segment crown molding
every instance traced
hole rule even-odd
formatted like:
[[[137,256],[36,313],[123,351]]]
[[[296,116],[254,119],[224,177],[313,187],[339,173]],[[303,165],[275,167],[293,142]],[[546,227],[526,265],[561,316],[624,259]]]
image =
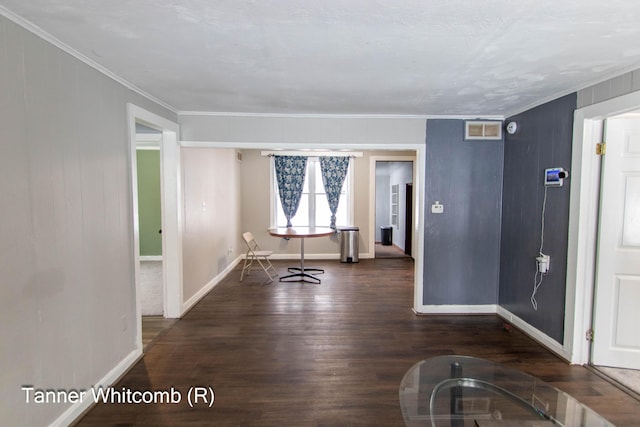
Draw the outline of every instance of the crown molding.
[[[640,70],[640,62],[623,68],[595,79],[577,85],[567,90],[560,91],[541,99],[527,105],[511,111],[504,115],[505,118],[509,118],[525,112],[537,107],[575,92],[576,93],[586,89],[591,88],[600,84],[637,70]]]
[[[468,120],[472,119],[491,120],[505,120],[503,115],[414,115],[398,114],[329,114],[307,113],[262,113],[240,112],[218,112],[196,111],[178,111],[178,116],[199,116],[222,117],[236,117],[259,118],[301,118],[324,119],[418,119],[422,120],[429,119],[455,119]]]
[[[0,14],[19,26],[39,37],[101,73],[127,88],[155,103],[176,114],[178,113],[177,109],[152,95],[144,91],[132,83],[119,76],[107,68],[61,41],[55,37],[29,21],[11,11],[4,6],[0,5]]]

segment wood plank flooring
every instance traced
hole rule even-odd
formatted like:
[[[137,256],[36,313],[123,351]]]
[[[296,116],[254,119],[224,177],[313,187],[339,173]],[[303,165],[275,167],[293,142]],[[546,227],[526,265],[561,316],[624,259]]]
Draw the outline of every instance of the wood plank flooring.
[[[142,341],[145,353],[155,341],[159,337],[170,329],[177,321],[177,319],[168,319],[161,316],[142,316]]]
[[[342,264],[337,261],[308,261],[307,265],[323,267],[322,284],[266,283],[262,271],[255,271],[240,284],[237,268],[172,328],[157,339],[144,356],[115,387],[135,390],[165,390],[173,387],[183,394],[180,404],[98,404],[77,424],[83,426],[108,425],[185,426],[404,426],[399,404],[398,387],[406,371],[420,360],[438,355],[455,354],[475,356],[499,362],[536,376],[569,393],[617,425],[638,425],[640,406],[638,402],[586,368],[567,364],[516,330],[506,331],[498,316],[417,316],[411,311],[413,295],[413,261],[409,258],[362,260],[357,264]],[[211,387],[215,392],[215,402],[211,408],[199,405],[192,409],[186,402],[188,389],[193,386]],[[282,275],[292,261],[276,261],[276,267]]]

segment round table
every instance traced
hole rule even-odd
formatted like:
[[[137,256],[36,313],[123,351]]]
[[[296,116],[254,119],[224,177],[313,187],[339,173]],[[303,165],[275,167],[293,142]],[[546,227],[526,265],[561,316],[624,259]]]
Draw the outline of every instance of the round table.
[[[304,238],[322,237],[334,234],[336,231],[329,227],[280,227],[267,230],[271,236],[285,238],[299,238],[301,243],[300,267],[292,267],[288,269],[292,274],[280,277],[280,282],[306,282],[320,284],[320,279],[311,273],[319,274],[324,272],[324,270],[315,268],[311,269],[305,269],[304,264]]]

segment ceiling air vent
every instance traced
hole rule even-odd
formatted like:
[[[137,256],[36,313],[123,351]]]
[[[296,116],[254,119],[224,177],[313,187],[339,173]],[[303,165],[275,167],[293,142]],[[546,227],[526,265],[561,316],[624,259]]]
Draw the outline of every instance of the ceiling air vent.
[[[498,140],[502,139],[502,122],[498,121],[465,121],[465,140],[476,140],[480,139],[487,140]]]

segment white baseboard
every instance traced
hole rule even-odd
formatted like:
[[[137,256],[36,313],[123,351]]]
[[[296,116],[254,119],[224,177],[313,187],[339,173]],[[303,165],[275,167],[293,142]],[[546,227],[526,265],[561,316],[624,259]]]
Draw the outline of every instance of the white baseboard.
[[[531,338],[560,357],[569,362],[571,361],[571,353],[566,350],[560,343],[539,330],[501,306],[498,305],[496,314],[512,325],[519,329]]]
[[[140,256],[139,259],[141,261],[162,261],[163,259],[162,255],[158,255],[160,256]]]
[[[332,253],[324,254],[305,254],[305,260],[335,260],[340,259],[340,253]],[[271,257],[271,259],[276,260],[300,260],[300,254],[294,254],[274,253]],[[358,255],[360,259],[374,258],[375,257],[368,253],[362,253]]]
[[[139,347],[130,353],[115,367],[100,380],[95,384],[86,387],[87,390],[92,387],[96,388],[101,387],[105,388],[111,386],[123,376],[142,356],[142,350]],[[94,399],[85,399],[72,405],[54,421],[50,425],[50,427],[62,427],[70,425],[81,417],[89,408],[95,404]]]
[[[493,304],[487,305],[422,305],[414,309],[417,315],[424,314],[496,314],[520,330],[532,339],[560,357],[570,362],[571,360],[571,352],[566,349],[560,343],[539,330],[501,306]]]
[[[496,314],[497,305],[493,304],[489,304],[485,305],[424,305],[420,306],[415,310],[417,314]]]
[[[199,291],[186,301],[182,304],[182,316],[186,313],[198,302],[228,275],[245,256],[239,256],[234,260],[221,272],[200,289]]]
[[[305,260],[331,260],[340,258],[340,254],[336,253],[330,253],[328,254],[305,254]],[[300,260],[300,253],[289,253],[291,254],[283,253],[274,253],[271,257],[271,259],[276,260]]]

